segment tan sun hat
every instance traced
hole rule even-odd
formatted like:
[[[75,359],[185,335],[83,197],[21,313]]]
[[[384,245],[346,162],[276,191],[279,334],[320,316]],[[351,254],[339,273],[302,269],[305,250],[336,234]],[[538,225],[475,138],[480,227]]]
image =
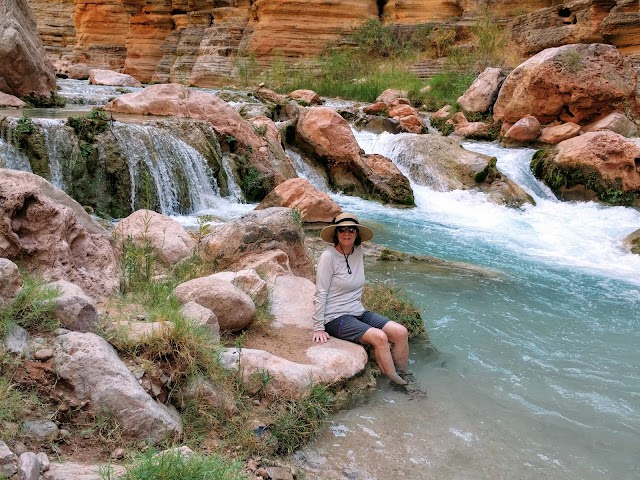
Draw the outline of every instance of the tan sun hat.
[[[325,227],[321,230],[320,237],[326,242],[333,243],[333,239],[335,230],[338,226],[356,226],[358,229],[361,241],[365,241],[370,240],[373,236],[373,230],[365,225],[360,224],[357,216],[349,213],[343,213],[334,218],[331,224]]]

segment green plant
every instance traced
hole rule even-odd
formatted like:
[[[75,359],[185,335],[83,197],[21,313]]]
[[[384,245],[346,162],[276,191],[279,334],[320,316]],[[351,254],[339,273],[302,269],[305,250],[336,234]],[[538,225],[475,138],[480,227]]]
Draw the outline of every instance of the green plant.
[[[291,215],[294,222],[299,225],[302,225],[302,212],[299,208],[295,207],[291,209]]]
[[[475,181],[480,184],[486,180],[490,183],[499,175],[499,171],[497,169],[496,165],[497,161],[496,157],[492,157],[489,161],[486,167],[475,175]]]
[[[238,57],[235,62],[238,76],[241,81],[243,86],[247,86],[254,82],[257,77],[260,70],[260,66],[257,62],[253,53],[251,53],[246,57]]]
[[[275,451],[279,455],[289,454],[307,442],[317,434],[334,405],[334,399],[326,386],[317,384],[312,386],[308,393],[298,400],[283,400],[275,401],[269,408],[271,419],[270,431],[277,443]]]
[[[12,325],[16,324],[28,329],[52,331],[60,325],[54,314],[56,307],[55,300],[59,295],[59,290],[45,285],[43,280],[38,277],[28,275],[24,275],[22,288],[14,299],[7,305],[0,308],[0,338],[4,337]]]
[[[583,61],[582,53],[574,49],[569,49],[564,52],[560,58],[561,66],[569,72],[574,74],[578,72],[584,68]]]
[[[145,240],[141,243],[136,242],[128,235],[122,242],[121,262],[122,270],[121,292],[125,293],[137,290],[146,286],[150,281],[153,271],[153,266],[156,261],[156,255],[149,239]]]
[[[494,67],[504,63],[505,54],[504,50],[508,41],[507,30],[490,14],[489,10],[485,10],[482,16],[477,17],[472,26],[471,30],[477,41],[473,55],[477,71],[481,71],[485,68],[490,66]]]
[[[378,313],[405,326],[409,332],[409,338],[421,336],[426,336],[426,330],[419,310],[415,305],[400,288],[384,282],[375,282],[366,284],[363,291],[362,302],[367,309]]]
[[[267,131],[267,126],[265,125],[254,126],[254,130],[259,136],[263,137],[266,135]]]
[[[421,103],[428,111],[436,111],[446,105],[456,105],[459,98],[475,80],[475,75],[468,73],[461,73],[452,71],[438,74],[428,80],[428,84],[429,88],[424,90],[415,96],[414,103]]]
[[[42,401],[34,394],[23,391],[17,384],[11,382],[6,378],[0,377],[0,426],[2,426],[2,440],[7,442],[15,438],[19,433],[19,425],[22,420],[42,408]]]
[[[124,475],[120,480],[247,480],[248,478],[242,471],[242,465],[238,462],[233,462],[214,454],[210,455],[192,454],[186,455],[175,449],[162,452],[156,452],[150,447],[143,456],[134,459],[131,465],[127,467]],[[109,477],[100,477],[104,479]]]

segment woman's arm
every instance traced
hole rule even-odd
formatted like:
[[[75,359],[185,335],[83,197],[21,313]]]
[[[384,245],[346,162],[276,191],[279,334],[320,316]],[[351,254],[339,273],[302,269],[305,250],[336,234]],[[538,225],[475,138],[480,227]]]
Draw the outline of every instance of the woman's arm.
[[[316,275],[316,288],[314,296],[314,312],[313,319],[314,341],[324,341],[328,340],[328,335],[324,331],[324,324],[326,303],[329,289],[333,275],[333,268],[330,255],[323,253],[318,260]],[[315,335],[322,332],[325,335]]]

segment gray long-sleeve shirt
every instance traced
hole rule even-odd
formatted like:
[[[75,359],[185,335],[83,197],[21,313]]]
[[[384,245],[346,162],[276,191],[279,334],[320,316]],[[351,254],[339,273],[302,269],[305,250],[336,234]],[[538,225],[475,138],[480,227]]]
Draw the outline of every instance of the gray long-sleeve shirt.
[[[318,261],[316,276],[316,288],[314,298],[314,331],[324,330],[324,324],[342,315],[348,314],[359,316],[366,311],[361,302],[362,291],[365,283],[364,266],[364,256],[362,246],[356,246],[353,253],[348,256],[348,262],[352,272],[349,275],[344,255],[331,246],[322,253]]]

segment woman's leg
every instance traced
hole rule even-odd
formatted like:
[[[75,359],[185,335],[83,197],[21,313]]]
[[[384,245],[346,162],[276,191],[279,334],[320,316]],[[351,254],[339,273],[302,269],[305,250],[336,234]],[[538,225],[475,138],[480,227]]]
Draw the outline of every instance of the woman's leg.
[[[389,342],[392,343],[391,353],[395,366],[401,374],[408,372],[408,356],[409,352],[408,341],[408,331],[404,326],[394,321],[388,321],[382,329],[382,331],[387,335]]]
[[[364,344],[369,345],[373,348],[376,362],[382,373],[390,379],[394,383],[402,385],[406,385],[408,383],[400,377],[396,371],[394,364],[394,362],[389,345],[389,339],[384,331],[380,329],[372,327],[367,330],[362,336],[359,341]]]

